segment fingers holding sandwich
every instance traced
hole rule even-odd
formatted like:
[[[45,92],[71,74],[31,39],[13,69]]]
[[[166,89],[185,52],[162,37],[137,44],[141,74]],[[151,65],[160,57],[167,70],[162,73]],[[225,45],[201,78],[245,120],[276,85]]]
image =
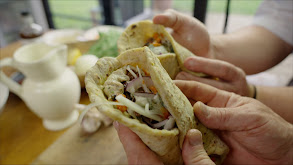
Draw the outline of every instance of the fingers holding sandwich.
[[[189,100],[200,101],[210,106],[217,107],[223,107],[228,104],[228,102],[232,94],[232,93],[227,92],[223,91],[219,92],[219,90],[211,86],[198,82],[194,81],[174,80],[174,82],[177,86]],[[216,99],[219,98],[221,99]]]
[[[205,164],[210,165],[214,164],[214,163],[207,154],[203,146],[202,136],[200,131],[195,129],[190,129],[186,135],[185,140],[183,144],[182,155],[184,162],[184,164]]]
[[[208,84],[217,88],[220,89],[236,93],[243,96],[248,96],[253,97],[254,92],[248,84],[246,80],[246,76],[243,70],[227,62],[219,60],[213,59],[209,59],[195,56],[187,58],[184,62],[184,66],[189,70],[193,72],[197,72],[204,73],[211,76],[215,77],[217,77],[212,79],[210,78],[204,78],[196,76],[193,75],[186,72],[181,72],[177,74],[176,79],[187,80],[192,80]]]
[[[209,53],[210,43],[210,38],[206,28],[205,27],[200,21],[189,16],[180,13],[172,9],[167,9],[164,13],[154,16],[153,21],[156,24],[160,24],[166,27],[172,28],[173,30],[172,35],[176,41],[188,49],[195,54],[202,56],[207,57]]]
[[[181,90],[186,96],[188,98],[197,101],[193,106],[194,112],[198,119],[207,127],[212,129],[234,131],[248,130],[257,126],[255,125],[264,122],[258,118],[261,117],[254,111],[253,104],[259,104],[255,100],[244,97],[228,92],[221,90],[205,84],[194,81],[174,80],[175,83]]]
[[[234,108],[217,108],[208,106],[199,101],[199,102],[195,103],[193,107],[194,108],[194,112],[197,117],[203,124],[209,128],[218,130],[237,131],[242,131],[244,127],[248,127],[251,125],[251,121],[255,121],[255,117],[248,115],[250,114],[245,114],[240,111],[244,108],[240,107]],[[243,118],[245,118],[245,116],[250,119],[243,121]]]
[[[157,158],[156,154],[151,151],[140,139],[137,135],[124,125],[120,124],[115,120],[114,126],[118,133],[121,143],[122,143],[128,159],[128,164],[164,164]],[[182,155],[185,164],[209,164],[214,165],[214,163],[207,154],[203,146],[202,136],[200,132],[196,129],[192,129],[188,131],[183,144]]]
[[[138,136],[127,127],[115,121],[114,126],[118,134],[120,140],[126,153],[128,161],[128,164],[163,164],[158,158],[155,153],[150,150],[141,140]]]
[[[185,26],[190,24],[188,24],[189,17],[178,12],[172,9],[169,9],[164,12],[164,13],[156,15],[153,19],[153,22],[156,24],[160,24],[166,27],[169,27],[173,29],[175,33],[183,33],[181,32],[185,29],[182,29],[187,27]],[[188,27],[190,26],[186,26]]]

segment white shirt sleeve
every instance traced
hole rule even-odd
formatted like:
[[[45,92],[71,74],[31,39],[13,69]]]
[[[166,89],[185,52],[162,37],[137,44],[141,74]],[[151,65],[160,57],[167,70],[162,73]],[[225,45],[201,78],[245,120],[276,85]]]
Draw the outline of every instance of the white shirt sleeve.
[[[255,15],[253,22],[253,24],[261,26],[265,28],[275,34],[282,39],[288,43],[293,46],[293,0],[264,0],[259,7]]]

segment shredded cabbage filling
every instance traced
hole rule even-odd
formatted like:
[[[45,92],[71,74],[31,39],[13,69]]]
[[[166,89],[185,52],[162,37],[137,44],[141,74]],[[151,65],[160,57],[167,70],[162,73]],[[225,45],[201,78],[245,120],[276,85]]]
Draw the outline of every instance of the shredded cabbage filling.
[[[126,68],[126,75],[129,76],[129,80],[121,82],[124,87],[124,92],[116,95],[115,96],[112,101],[117,101],[120,105],[114,105],[115,107],[126,115],[130,117],[138,120],[144,123],[153,128],[170,130],[174,128],[176,124],[174,119],[165,107],[163,102],[156,89],[150,77],[142,70],[138,66],[134,67],[129,65]]]
[[[171,42],[165,39],[163,34],[161,33],[154,33],[152,37],[148,39],[145,45],[146,46],[148,46],[152,52],[158,55],[160,55],[168,53],[174,53],[173,46],[172,48]]]

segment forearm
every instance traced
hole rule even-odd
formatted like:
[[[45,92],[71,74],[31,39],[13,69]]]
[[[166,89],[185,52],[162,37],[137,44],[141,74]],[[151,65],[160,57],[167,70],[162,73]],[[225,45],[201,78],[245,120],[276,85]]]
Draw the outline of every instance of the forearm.
[[[291,123],[292,125],[293,121],[293,100],[292,102],[293,94],[293,87],[271,87],[257,86],[257,92],[256,99],[260,101],[271,108],[272,110],[278,114],[287,121]]]
[[[291,53],[293,49],[290,45],[279,38],[269,31],[262,27],[258,26],[248,26],[250,27],[243,28],[235,32],[229,34],[221,35],[211,36],[211,50],[210,52],[214,58],[226,61],[231,63],[241,68],[248,74],[252,74],[260,72],[272,67],[277,64],[284,59],[287,55]]]

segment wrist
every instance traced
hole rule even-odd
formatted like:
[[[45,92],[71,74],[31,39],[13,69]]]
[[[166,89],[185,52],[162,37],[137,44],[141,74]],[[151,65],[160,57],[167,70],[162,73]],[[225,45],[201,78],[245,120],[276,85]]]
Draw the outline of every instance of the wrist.
[[[221,35],[211,35],[210,40],[210,46],[209,57],[215,59],[223,60],[226,61],[223,58],[223,40],[221,39]]]

